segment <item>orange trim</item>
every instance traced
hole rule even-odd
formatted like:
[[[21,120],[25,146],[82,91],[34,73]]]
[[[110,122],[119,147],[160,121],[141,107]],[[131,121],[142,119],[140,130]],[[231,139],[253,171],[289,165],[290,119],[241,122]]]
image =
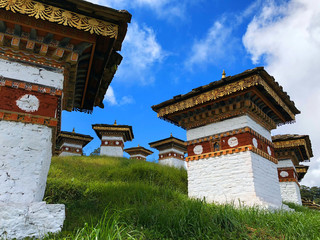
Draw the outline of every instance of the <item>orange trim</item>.
[[[26,82],[18,81],[20,80],[15,80],[8,78],[7,78],[4,77],[0,78],[0,87],[3,86],[4,86],[12,88],[22,89],[24,90],[38,92],[52,95],[57,96],[62,96],[62,90],[57,89],[43,86],[43,87],[36,84]]]
[[[26,123],[37,124],[41,125],[45,125],[49,127],[57,127],[58,123],[58,120],[56,119],[51,118],[47,118],[40,116],[29,115],[21,113],[9,112],[1,110],[0,111],[0,120],[12,121]]]
[[[197,155],[192,156],[188,156],[186,159],[187,162],[190,161],[202,159],[212,157],[216,157],[222,155],[226,155],[240,152],[251,151],[272,162],[276,164],[278,164],[278,160],[262,151],[263,150],[258,149],[252,145],[245,145],[247,146],[243,146],[236,148],[234,148],[213,152]]]
[[[293,178],[282,178],[284,179],[279,179],[279,182],[295,182],[300,186],[297,179]]]

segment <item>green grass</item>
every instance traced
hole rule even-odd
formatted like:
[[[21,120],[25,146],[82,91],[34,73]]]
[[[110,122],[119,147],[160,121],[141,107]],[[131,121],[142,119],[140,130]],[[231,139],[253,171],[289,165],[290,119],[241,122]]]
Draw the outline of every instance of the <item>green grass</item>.
[[[232,206],[208,204],[198,200],[190,200],[187,196],[187,176],[186,171],[163,166],[153,163],[118,158],[98,157],[67,157],[61,158],[55,157],[52,162],[48,178],[45,200],[49,203],[64,203],[66,207],[66,219],[62,233],[48,238],[49,239],[320,239],[320,213],[298,206],[290,204],[290,207],[295,208],[297,212],[278,212],[272,213],[251,208],[236,209]]]

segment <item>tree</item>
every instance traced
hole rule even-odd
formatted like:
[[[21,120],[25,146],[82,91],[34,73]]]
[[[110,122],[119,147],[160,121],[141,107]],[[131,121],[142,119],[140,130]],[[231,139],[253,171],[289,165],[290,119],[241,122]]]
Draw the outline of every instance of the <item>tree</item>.
[[[99,156],[100,154],[100,148],[101,147],[97,148],[92,152],[91,151],[90,156]]]
[[[311,188],[303,185],[302,184],[300,190],[301,196],[302,198],[313,201],[318,204],[320,203],[320,187],[315,186]]]

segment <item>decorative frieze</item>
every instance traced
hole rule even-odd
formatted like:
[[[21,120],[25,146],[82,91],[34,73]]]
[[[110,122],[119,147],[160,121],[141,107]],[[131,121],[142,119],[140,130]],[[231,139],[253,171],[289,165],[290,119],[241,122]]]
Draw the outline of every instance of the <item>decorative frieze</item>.
[[[58,104],[58,96],[49,95],[44,93],[38,92],[31,92],[27,90],[21,89],[16,89],[8,87],[0,87],[0,93],[1,91],[0,100],[0,109],[3,110],[16,112],[21,113],[27,113],[33,115],[38,115],[52,118],[56,118],[56,112]],[[45,87],[42,91],[46,91]]]
[[[17,89],[21,89],[29,91],[37,92],[42,93],[46,93],[51,95],[62,96],[62,90],[42,85],[29,83],[17,80],[7,78],[3,77],[0,76],[0,87],[6,86],[7,87],[11,87]]]
[[[179,159],[183,161],[184,161],[184,155],[179,153],[175,151],[169,151],[171,152],[167,152],[159,154],[159,161],[162,160],[170,158],[174,158]]]
[[[118,25],[114,24],[108,22],[93,18],[88,17],[80,14],[55,7],[35,1],[31,0],[26,1],[22,0],[0,0],[0,7],[8,11],[15,13],[25,14],[31,17],[48,21],[78,29],[83,31],[87,31],[92,34],[94,33],[98,35],[107,36],[111,38],[118,38]]]
[[[62,146],[60,150],[62,152],[66,152],[71,153],[78,154],[82,155],[83,154],[82,150],[83,149],[78,147]]]
[[[296,172],[294,168],[292,167],[288,167],[290,168],[278,168],[278,172],[279,182],[296,182],[298,185],[298,177]]]
[[[25,123],[37,124],[41,125],[45,125],[49,127],[57,127],[58,125],[58,120],[55,118],[50,118],[38,116],[33,116],[28,113],[28,114],[12,112],[0,110],[0,120],[13,121]]]
[[[124,148],[124,142],[120,140],[102,140],[101,143],[102,148],[103,146],[118,147]]]
[[[262,136],[250,128],[246,127],[244,128],[213,135],[198,139],[193,140],[188,142],[188,156],[186,160],[187,161],[195,160],[200,159],[206,156],[212,157],[250,150],[264,157],[273,162],[277,163],[277,160],[275,158],[273,146],[272,142]],[[200,155],[202,156],[195,156]]]

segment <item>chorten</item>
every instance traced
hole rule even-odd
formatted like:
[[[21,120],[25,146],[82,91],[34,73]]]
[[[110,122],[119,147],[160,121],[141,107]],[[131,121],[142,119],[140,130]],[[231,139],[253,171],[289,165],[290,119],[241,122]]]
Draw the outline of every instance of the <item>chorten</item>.
[[[280,184],[281,194],[283,201],[293,202],[297,204],[302,205],[299,182],[307,172],[308,166],[299,165],[300,163],[306,161],[310,161],[310,158],[313,157],[312,149],[310,140],[308,135],[287,134],[285,135],[280,135],[272,136],[272,140],[274,144],[275,148],[275,157],[279,160],[278,167],[278,175]]]
[[[145,148],[138,145],[139,146],[125,149],[123,150],[128,153],[130,155],[130,159],[135,159],[142,160],[146,161],[147,156],[148,156],[154,153],[153,152]]]
[[[278,161],[275,157],[270,131],[280,125],[294,121],[296,114],[300,113],[281,86],[261,66],[233,76],[223,76],[222,79],[194,89],[186,94],[176,96],[172,99],[151,107],[159,117],[187,130],[188,157],[186,158],[188,175],[188,197],[204,199],[209,202],[225,203],[230,202],[236,205],[257,206],[264,208],[282,208],[282,201],[277,173],[277,165]]]
[[[186,165],[185,158],[184,156],[187,151],[187,144],[186,142],[182,140],[172,136],[172,133],[171,136],[168,138],[149,143],[150,147],[152,148],[156,148],[159,152],[159,164],[164,165],[166,165],[178,168],[182,168],[186,169]]]
[[[71,132],[63,131],[62,130],[58,136],[57,141],[57,145],[59,149],[59,156],[82,156],[83,154],[83,148],[94,138],[90,136],[77,133],[76,134],[74,130]]]
[[[121,47],[131,16],[127,11],[119,11],[84,1],[68,0],[33,0],[23,1],[1,0],[0,5],[0,158],[1,165],[0,172],[0,238],[10,239],[35,238],[42,238],[46,233],[60,231],[65,217],[64,204],[46,204],[43,200],[52,153],[55,148],[56,138],[60,131],[61,115],[61,110],[91,112],[94,106],[104,107],[102,103],[106,91],[122,58],[117,52]]]
[[[103,155],[117,157],[123,157],[123,154],[124,142],[128,141],[132,141],[134,137],[132,129],[132,126],[124,125],[117,125],[116,120],[113,125],[107,124],[96,124],[92,125],[92,127],[95,131],[98,136],[101,140],[100,155]]]

